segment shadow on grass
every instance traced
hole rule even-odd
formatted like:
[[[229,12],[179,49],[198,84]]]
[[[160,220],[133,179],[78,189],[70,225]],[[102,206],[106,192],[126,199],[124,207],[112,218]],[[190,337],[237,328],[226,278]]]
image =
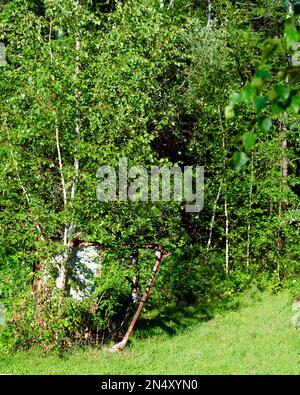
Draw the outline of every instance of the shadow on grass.
[[[214,318],[217,313],[237,310],[242,306],[238,298],[231,299],[225,300],[215,300],[209,303],[199,303],[194,305],[172,306],[167,306],[163,309],[145,313],[140,318],[136,325],[134,332],[134,339],[146,339],[156,335],[171,337],[183,332],[190,327],[206,322]]]

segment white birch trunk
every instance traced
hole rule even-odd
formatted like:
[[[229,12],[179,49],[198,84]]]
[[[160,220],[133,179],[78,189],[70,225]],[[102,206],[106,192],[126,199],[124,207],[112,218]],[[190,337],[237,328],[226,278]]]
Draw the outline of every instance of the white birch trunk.
[[[229,217],[228,213],[227,196],[227,180],[225,176],[224,181],[225,185],[224,192],[224,202],[225,224],[225,270],[227,276],[229,272]],[[220,121],[223,134],[222,141],[223,148],[224,154],[224,174],[226,171],[227,149],[226,135],[225,132],[223,125],[222,120],[220,109],[219,105],[218,108],[220,120]]]
[[[250,256],[251,236],[251,222],[249,216],[248,217],[247,236],[247,250],[246,263],[246,267],[249,268],[250,262]],[[253,180],[254,176],[253,171],[253,154],[252,152],[251,163],[251,168],[250,183],[249,202],[249,207],[250,213],[252,208],[253,194]]]
[[[224,205],[225,217],[225,236],[226,240],[225,257],[225,270],[227,276],[229,272],[229,236],[228,238],[229,230],[229,219],[228,212],[227,199],[225,195]]]
[[[170,0],[170,2],[168,8],[171,9],[174,5],[174,1],[176,0]]]
[[[211,24],[211,0],[208,0],[208,7],[207,22],[207,26],[210,26]]]
[[[209,252],[212,240],[213,229],[217,207],[218,202],[220,197],[221,189],[222,189],[223,179],[222,179],[220,183],[216,199],[215,200],[213,210],[212,218],[210,224],[210,231],[208,240],[207,244],[206,253],[208,253]]]
[[[283,207],[283,202],[286,184],[287,184],[288,169],[287,150],[287,139],[286,134],[287,130],[285,124],[282,124],[279,131],[279,138],[281,146],[280,171],[281,170],[280,180],[279,193],[278,209],[278,213],[279,219],[282,215]],[[277,273],[278,278],[280,281],[280,255],[282,251],[282,241],[280,231],[278,228],[277,235],[277,244],[278,252],[279,258],[278,256]],[[285,112],[284,117],[288,116]]]
[[[78,117],[79,116],[76,117],[75,130],[76,140],[74,152],[74,179],[72,184],[71,195],[71,200],[73,200],[75,196],[76,192],[76,188],[78,180],[79,167],[78,154],[78,147],[80,136],[80,127],[79,123],[80,121]],[[77,78],[80,70],[80,64],[79,66],[80,58],[79,60],[80,42],[80,37],[79,33],[77,33],[76,38],[76,54],[77,52],[76,59],[75,78]],[[80,97],[78,92],[76,92],[76,93],[76,98]],[[77,0],[77,6],[79,6],[79,0]]]
[[[76,224],[73,218],[70,226],[66,226],[64,230],[63,243],[66,248],[66,252],[61,255],[61,261],[60,265],[59,274],[56,280],[56,287],[62,290],[64,290],[66,286],[67,278],[67,264],[70,259],[72,255],[72,248],[71,244],[75,229]],[[79,166],[78,155],[78,148],[80,136],[80,131],[79,120],[77,116],[75,123],[75,135],[74,162],[74,172],[70,195],[70,207],[72,207],[74,198],[76,193],[76,188],[78,181]],[[64,205],[65,210],[68,202],[67,196],[67,192],[63,175],[61,154],[60,149],[58,135],[58,128],[56,128],[57,144],[57,149],[62,182],[63,194]],[[76,56],[75,79],[76,79],[80,70],[79,62],[80,40],[80,36],[78,31],[76,37],[75,50],[76,48]],[[78,8],[80,5],[80,0],[75,0]],[[78,97],[78,92],[76,92],[76,97]]]
[[[64,209],[66,209],[67,203],[67,191],[66,186],[63,169],[62,155],[61,154],[59,134],[59,129],[57,123],[57,118],[56,121],[56,129],[55,127],[56,135],[56,144],[60,175],[61,179],[62,190],[63,200]],[[60,263],[59,274],[56,280],[56,287],[64,291],[66,283],[66,267],[68,256],[66,251],[62,256],[63,258]],[[66,225],[64,229],[63,241],[63,245],[67,248],[68,241],[67,238],[67,234],[68,230]]]

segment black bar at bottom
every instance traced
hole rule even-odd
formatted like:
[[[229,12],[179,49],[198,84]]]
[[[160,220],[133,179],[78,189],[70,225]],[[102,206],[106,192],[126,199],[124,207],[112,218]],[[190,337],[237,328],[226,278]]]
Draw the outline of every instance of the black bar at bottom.
[[[85,394],[100,394],[104,392],[133,393],[157,391],[161,392],[178,391],[186,391],[194,393],[211,394],[212,391],[222,391],[222,393],[227,390],[232,395],[232,393],[241,393],[246,390],[251,391],[266,391],[269,393],[273,386],[277,391],[281,389],[288,393],[289,386],[299,388],[300,380],[299,376],[198,376],[192,375],[188,376],[174,375],[100,375],[70,376],[72,375],[58,376],[41,376],[0,375],[0,385],[2,389],[7,388],[11,394],[15,389],[22,392],[27,391],[31,394],[40,394],[51,391],[55,394],[67,391],[68,394],[80,393]]]

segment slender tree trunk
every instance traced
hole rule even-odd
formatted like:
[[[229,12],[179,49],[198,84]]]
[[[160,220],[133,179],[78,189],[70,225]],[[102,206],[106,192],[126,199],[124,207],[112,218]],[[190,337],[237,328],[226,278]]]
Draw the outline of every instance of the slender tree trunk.
[[[279,194],[278,209],[278,213],[279,217],[281,217],[283,209],[283,198],[285,187],[287,183],[288,168],[287,153],[286,154],[287,148],[286,127],[283,123],[280,127],[279,135],[279,139],[281,147],[280,164],[280,181]]]
[[[67,195],[67,191],[63,174],[63,167],[60,147],[59,142],[59,130],[56,124],[56,138],[57,148],[61,178],[63,193],[64,208],[67,209],[67,203],[71,204],[69,208],[73,210],[73,203],[76,193],[76,189],[78,181],[79,170],[78,149],[80,137],[80,120],[77,114],[75,122],[75,136],[74,159],[74,171],[72,184],[68,203]],[[65,252],[61,256],[59,274],[56,280],[56,287],[62,290],[65,290],[67,279],[67,265],[72,256],[72,241],[76,226],[73,212],[72,216],[73,216],[70,226],[66,225],[64,229],[63,243],[65,247]],[[76,62],[74,78],[76,82],[80,69],[79,61],[80,41],[80,35],[77,31],[75,44],[76,54]],[[80,5],[80,0],[75,0],[78,8]],[[79,96],[79,92],[75,93],[77,99]]]
[[[289,0],[285,1],[287,2],[288,12],[289,15],[293,15],[294,13],[292,2]]]
[[[211,0],[208,0],[208,8],[207,21],[207,25],[210,26],[211,22]]]
[[[223,182],[223,179],[221,179],[221,180],[218,191],[217,196],[214,203],[213,212],[210,224],[210,229],[208,241],[207,243],[206,254],[209,252],[212,240],[213,229],[217,207],[220,196],[221,191]]]
[[[284,119],[280,126],[279,131],[279,139],[281,147],[280,170],[281,168],[280,187],[280,192],[278,207],[278,215],[280,219],[282,215],[283,205],[283,199],[285,192],[287,182],[288,170],[287,147],[287,130],[285,120],[287,117],[287,113],[284,113],[283,116]],[[277,231],[277,246],[278,252],[277,275],[280,281],[280,271],[281,267],[280,266],[281,256],[283,252],[283,243],[280,225],[279,224]],[[285,83],[287,84],[290,82],[287,75]]]
[[[227,193],[227,180],[226,175],[224,178],[224,185],[225,183],[224,192],[224,203],[225,225],[225,272],[227,276],[229,273],[229,216],[228,212]],[[226,171],[227,155],[227,138],[225,130],[223,126],[222,118],[221,113],[220,106],[218,106],[219,115],[220,119],[220,123],[222,131],[222,144],[224,155],[224,165],[223,167],[224,175]]]
[[[225,250],[225,270],[227,276],[229,272],[229,236],[228,238],[229,232],[229,218],[228,214],[227,197],[225,196],[224,202],[225,220],[225,245],[226,243]]]
[[[280,164],[280,180],[279,191],[278,210],[278,214],[279,220],[282,216],[284,196],[287,182],[288,171],[287,148],[287,138],[286,134],[287,131],[285,123],[282,123],[279,129],[279,139],[281,147]],[[278,225],[276,232],[278,258],[277,269],[277,276],[280,281],[280,272],[281,268],[280,264],[281,258],[283,251],[283,243],[280,225]],[[285,112],[284,117],[288,116]]]
[[[59,175],[60,173],[62,191],[63,205],[64,209],[66,209],[67,203],[67,190],[66,185],[63,168],[63,164],[60,143],[60,133],[58,119],[56,111],[55,114],[55,136],[57,155],[59,167]],[[48,42],[49,40],[49,49],[50,59],[52,63],[53,58],[52,47],[51,49],[52,29],[52,20],[50,20],[49,33]],[[65,247],[67,244],[67,227],[66,226],[64,230],[63,243]]]
[[[135,302],[139,301],[140,293],[140,282],[139,263],[139,250],[137,250],[133,252],[131,259],[131,266],[133,270],[134,273],[132,281],[131,297],[133,302]]]
[[[249,213],[248,217],[247,234],[247,251],[246,264],[248,270],[250,263],[250,256],[251,236],[251,220],[250,216],[252,208],[253,192],[253,183],[254,177],[253,160],[254,160],[253,156],[253,152],[252,151],[251,158],[251,162],[250,173],[251,171],[250,178],[250,182],[249,201]]]
[[[287,144],[288,146],[287,137],[287,129],[285,125],[282,125],[282,141],[281,145],[282,149],[281,170],[282,174],[282,183],[284,187],[287,183],[288,169],[287,150]]]
[[[59,172],[61,181],[62,194],[63,206],[64,210],[66,210],[68,201],[67,196],[67,189],[64,175],[62,155],[60,141],[60,134],[58,118],[56,111],[55,112],[55,136],[57,155],[59,168]],[[65,251],[62,255],[59,263],[56,263],[58,267],[59,273],[56,279],[56,287],[64,291],[66,284],[66,274],[67,256],[66,258],[67,253]],[[51,18],[50,22],[48,39],[49,47],[50,62],[54,61],[53,60],[53,54],[51,45],[52,35],[52,24],[53,22]],[[68,241],[67,239],[68,227],[65,225],[63,233],[63,245],[67,248]]]
[[[59,168],[61,180],[63,200],[64,209],[66,210],[67,202],[67,192],[64,175],[62,158],[60,146],[59,129],[57,119],[56,122],[56,129],[55,127],[56,135],[56,143],[58,160],[59,164]],[[56,287],[64,292],[66,284],[66,271],[67,259],[68,255],[66,251],[62,254],[62,258],[60,264],[59,274],[56,280]],[[63,245],[67,248],[68,242],[67,237],[68,229],[66,225],[64,229],[63,241]]]
[[[60,146],[59,129],[57,123],[56,125],[55,131],[56,139],[56,143],[57,153],[59,165],[59,169],[61,180],[62,191],[63,199],[63,205],[65,209],[67,205],[67,192],[64,175],[63,168],[63,164],[62,159]],[[64,244],[66,244],[65,241]]]
[[[76,188],[78,180],[79,167],[78,152],[78,148],[80,137],[80,127],[79,122],[80,122],[78,114],[77,114],[76,118],[75,127],[75,132],[76,140],[74,152],[74,179],[72,184],[71,195],[71,200],[73,201],[76,192]],[[80,45],[80,36],[79,32],[77,32],[76,37],[76,59],[75,76],[75,80],[76,78],[77,80],[80,69],[80,61],[79,57]],[[77,6],[78,8],[80,4],[79,0],[76,0]],[[79,96],[79,92],[76,92],[76,97],[78,100]]]
[[[73,161],[74,165],[74,169],[72,185],[71,189],[70,198],[71,207],[73,210],[73,204],[76,193],[77,186],[78,182],[79,172],[79,161],[78,156],[80,137],[80,121],[79,116],[77,113],[75,123],[75,138],[74,157]],[[80,62],[79,56],[80,46],[80,36],[77,32],[76,39],[76,51],[77,53],[76,58],[75,77],[75,81],[77,80],[80,69],[79,61]],[[76,229],[76,225],[74,217],[74,212],[72,220],[67,232],[68,241],[71,242]],[[79,93],[80,92],[76,91],[75,95],[78,100],[79,97]],[[79,0],[76,0],[77,6],[79,6]]]

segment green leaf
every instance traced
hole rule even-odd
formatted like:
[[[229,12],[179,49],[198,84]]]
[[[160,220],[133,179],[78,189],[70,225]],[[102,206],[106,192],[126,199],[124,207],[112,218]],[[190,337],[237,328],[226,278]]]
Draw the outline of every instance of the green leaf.
[[[240,93],[234,92],[232,92],[230,96],[230,101],[232,105],[236,105],[238,104],[242,101],[242,97]]]
[[[256,139],[256,134],[252,132],[247,132],[249,133],[246,133],[242,136],[243,146],[246,152],[250,152],[249,151],[253,145]]]
[[[299,41],[299,34],[295,25],[291,23],[287,23],[285,26],[285,32],[287,40],[288,46],[292,46],[294,44]]]
[[[274,89],[280,98],[284,103],[288,100],[290,93],[290,87],[287,85],[275,85]]]
[[[300,108],[300,97],[298,96],[293,96],[291,100],[291,103],[289,107],[288,106],[288,111],[294,113],[298,113]]]
[[[257,124],[258,128],[264,132],[268,132],[271,129],[272,125],[272,120],[269,118],[264,118],[260,120],[259,120]]]
[[[256,94],[256,89],[251,87],[249,84],[244,90],[244,99],[246,104],[249,106],[254,99]]]
[[[275,103],[273,103],[272,106],[272,113],[275,115],[277,115],[285,111],[285,109],[284,109],[277,104]]]
[[[231,119],[235,117],[235,113],[233,105],[230,104],[225,107],[225,115],[226,119]]]
[[[252,89],[253,88],[261,89],[262,88],[264,84],[264,80],[261,78],[259,78],[255,76],[252,80],[250,85],[251,85]]]
[[[269,71],[263,70],[258,70],[255,75],[258,78],[260,78],[264,80],[268,80],[270,79],[272,75]]]
[[[258,96],[257,98],[256,96],[254,107],[256,113],[257,111],[257,113],[261,111],[265,106],[267,104],[267,100],[265,96]]]
[[[236,151],[233,156],[232,158],[234,165],[237,170],[239,170],[247,163],[249,159],[245,152]]]
[[[266,59],[272,56],[275,51],[277,50],[279,43],[280,42],[276,39],[268,39],[264,42],[263,51],[263,57]]]

